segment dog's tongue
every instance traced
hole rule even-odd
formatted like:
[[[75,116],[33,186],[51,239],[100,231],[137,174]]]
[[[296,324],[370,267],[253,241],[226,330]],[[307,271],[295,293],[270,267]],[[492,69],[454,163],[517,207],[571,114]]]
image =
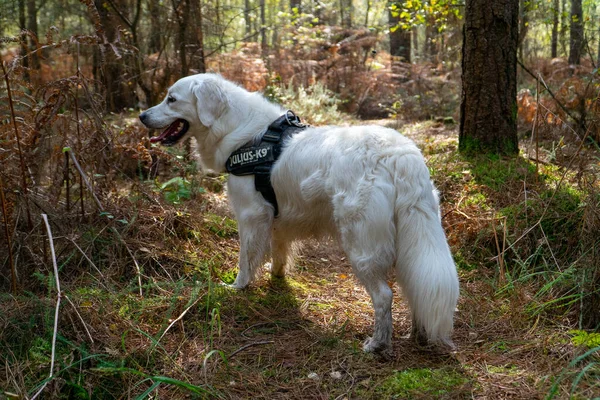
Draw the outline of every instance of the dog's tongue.
[[[177,132],[180,124],[181,120],[177,120],[174,122],[165,129],[159,136],[155,136],[150,138],[150,142],[153,143],[159,142],[163,140],[167,137]]]

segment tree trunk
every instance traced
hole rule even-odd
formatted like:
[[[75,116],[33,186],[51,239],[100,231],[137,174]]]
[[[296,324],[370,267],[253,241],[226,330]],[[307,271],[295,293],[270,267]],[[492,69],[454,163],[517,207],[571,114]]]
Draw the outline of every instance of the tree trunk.
[[[188,35],[187,43],[186,43],[189,48],[190,58],[190,66],[194,71],[196,73],[205,73],[206,71],[203,40],[204,37],[203,32],[203,17],[201,5],[199,0],[186,0],[189,2],[190,12]]]
[[[120,112],[125,108],[133,106],[136,101],[134,92],[131,88],[130,74],[128,72],[128,65],[126,61],[126,56],[124,51],[118,50],[122,47],[119,41],[119,26],[121,26],[121,20],[109,4],[102,0],[95,0],[95,4],[104,30],[107,42],[112,45],[104,45],[104,51],[105,59],[97,66],[100,80],[104,84],[107,107],[109,111]],[[125,11],[121,1],[114,1],[116,7],[120,7]]]
[[[261,51],[263,55],[265,55],[267,51],[267,44],[266,27],[265,0],[260,0],[260,13],[261,27],[260,31],[261,35]]]
[[[148,52],[149,54],[158,53],[162,49],[163,39],[161,22],[160,15],[161,9],[160,0],[148,0],[148,9],[150,16],[150,26]]]
[[[439,33],[436,26],[436,19],[432,16],[427,19],[428,21],[425,28],[425,55],[429,60],[433,62],[437,62],[438,50],[438,43]]]
[[[251,19],[251,5],[250,0],[244,0],[244,11],[245,33],[245,40],[243,40],[247,42],[251,41],[252,26]]]
[[[462,68],[462,92],[459,143],[459,150],[467,154],[492,153],[518,155],[516,87],[516,57],[518,38],[518,22],[519,0],[466,0]]]
[[[553,0],[553,5],[552,9],[553,17],[552,33],[551,40],[551,58],[557,58],[558,44],[559,20],[560,6],[560,0]]]
[[[341,26],[348,29],[352,27],[352,15],[353,11],[352,6],[352,0],[340,0],[339,5],[340,3],[340,20]]]
[[[27,29],[33,34],[34,38],[29,37],[30,67],[31,69],[36,70],[40,70],[40,57],[37,51],[38,26],[37,21],[37,14],[38,10],[36,6],[36,0],[27,0]]]
[[[599,37],[598,44],[598,50],[597,55],[596,68],[600,67],[600,28],[599,26],[598,33]]]
[[[571,12],[570,35],[570,48],[568,60],[569,64],[580,64],[581,55],[583,46],[583,15],[582,0],[571,0]]]
[[[20,44],[20,55],[22,58],[22,64],[25,69],[24,76],[26,80],[29,80],[29,75],[28,71],[29,63],[27,40],[28,40],[26,36],[22,36]],[[26,19],[26,9],[25,0],[18,0],[19,22],[19,27],[21,31],[27,30]]]
[[[410,31],[403,29],[398,25],[400,20],[399,16],[393,14],[397,14],[396,9],[393,4],[388,7],[388,23],[390,30],[390,55],[401,58],[402,62],[411,63],[411,36]]]
[[[418,26],[413,26],[411,30],[412,40],[412,47],[411,51],[414,56],[415,57],[411,57],[411,61],[413,59],[419,60],[421,55],[419,51],[419,30]]]
[[[527,33],[529,29],[529,14],[531,6],[531,0],[520,0],[519,11],[520,16],[518,44],[519,58],[524,62],[524,44]]]
[[[567,10],[567,6],[568,0],[562,0],[561,3],[560,24],[559,33],[559,42],[562,54],[567,54],[568,49],[567,46],[568,45],[566,32],[568,31],[568,18],[569,16]]]

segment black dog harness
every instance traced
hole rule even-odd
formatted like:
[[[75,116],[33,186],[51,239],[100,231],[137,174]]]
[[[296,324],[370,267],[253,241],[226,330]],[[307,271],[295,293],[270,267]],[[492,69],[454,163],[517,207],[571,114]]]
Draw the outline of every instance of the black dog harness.
[[[278,206],[274,190],[270,182],[271,170],[281,153],[283,145],[285,140],[294,134],[307,128],[292,111],[287,110],[286,113],[273,122],[259,141],[254,141],[233,152],[226,161],[226,170],[230,173],[238,176],[255,175],[255,189],[260,192],[264,198],[274,206],[275,214],[276,218],[278,215]]]

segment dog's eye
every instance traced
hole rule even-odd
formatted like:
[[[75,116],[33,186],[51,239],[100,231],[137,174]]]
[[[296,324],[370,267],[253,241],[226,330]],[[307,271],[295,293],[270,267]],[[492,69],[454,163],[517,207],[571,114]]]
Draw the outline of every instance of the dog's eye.
[[[170,103],[172,103],[176,101],[176,99],[172,96],[168,96],[167,98],[167,102]]]

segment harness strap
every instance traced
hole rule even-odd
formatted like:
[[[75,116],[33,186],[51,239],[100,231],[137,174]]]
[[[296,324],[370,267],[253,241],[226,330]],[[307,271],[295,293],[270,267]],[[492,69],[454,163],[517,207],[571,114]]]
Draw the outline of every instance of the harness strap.
[[[273,205],[275,218],[279,213],[278,205],[275,193],[270,180],[272,167],[279,157],[282,151],[284,140],[296,133],[302,130],[306,129],[307,125],[302,124],[300,120],[292,111],[288,110],[286,113],[273,122],[262,137],[259,143],[254,142],[250,143],[235,151],[231,154],[226,163],[226,170],[235,175],[241,176],[254,174],[255,178],[255,189],[262,194],[263,198]]]

